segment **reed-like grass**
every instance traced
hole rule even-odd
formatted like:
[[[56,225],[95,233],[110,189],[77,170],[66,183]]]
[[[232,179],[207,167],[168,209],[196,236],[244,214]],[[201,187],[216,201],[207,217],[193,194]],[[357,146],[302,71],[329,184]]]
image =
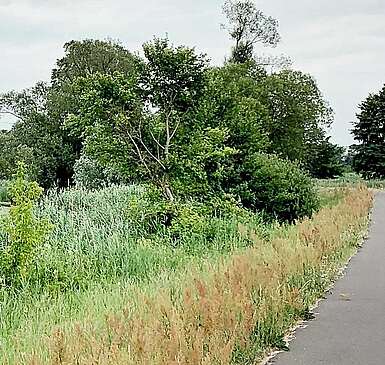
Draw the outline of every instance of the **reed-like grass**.
[[[266,236],[270,229],[258,215],[249,215],[246,220],[235,215],[223,217],[217,216],[207,217],[207,228],[210,232],[210,237],[186,230],[179,232],[177,239],[171,237],[162,224],[156,226],[150,233],[140,218],[134,216],[129,208],[132,201],[138,200],[144,203],[143,188],[132,186],[121,186],[92,191],[75,189],[49,193],[40,204],[39,213],[49,218],[55,227],[46,244],[40,251],[32,272],[22,291],[16,293],[4,288],[0,290],[0,362],[16,363],[15,354],[29,348],[35,343],[44,340],[43,334],[49,334],[54,326],[67,321],[80,320],[88,315],[89,309],[95,316],[95,311],[118,310],[122,308],[121,298],[128,298],[125,294],[126,288],[132,284],[141,285],[158,276],[171,276],[193,262],[198,266],[207,259],[229,254],[235,250],[245,248],[253,244],[252,240],[239,234],[237,225],[241,223],[252,228],[257,236]],[[117,296],[109,296],[110,291],[120,294]]]
[[[160,275],[147,283],[131,284],[127,283],[91,288],[81,294],[63,298],[63,306],[69,306],[69,299],[82,301],[81,319],[78,315],[76,321],[65,316],[60,320],[60,307],[57,315],[58,325],[48,338],[44,337],[49,325],[39,329],[34,338],[25,340],[21,331],[13,340],[20,347],[11,355],[3,357],[5,363],[28,364],[252,364],[270,349],[284,346],[283,337],[289,328],[300,318],[306,316],[310,307],[332,281],[339,269],[354,252],[361,241],[373,195],[363,187],[347,191],[339,203],[326,206],[311,219],[307,219],[292,227],[285,227],[273,231],[267,239],[261,240],[252,227],[239,223],[236,230],[238,235],[254,244],[250,247],[237,248],[231,256],[219,256],[204,260],[192,261],[182,269]]]
[[[0,202],[8,202],[9,200],[9,195],[7,190],[8,188],[8,181],[4,180],[0,180]]]

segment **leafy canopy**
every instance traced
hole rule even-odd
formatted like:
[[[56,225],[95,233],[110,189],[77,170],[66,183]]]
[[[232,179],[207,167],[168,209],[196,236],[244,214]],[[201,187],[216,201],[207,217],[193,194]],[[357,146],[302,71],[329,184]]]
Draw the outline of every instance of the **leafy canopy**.
[[[354,153],[353,162],[353,167],[357,172],[362,174],[366,178],[383,178],[385,175],[385,85],[377,94],[371,94],[359,105],[360,111],[357,115],[357,120],[352,131],[355,139],[358,143],[353,149]]]

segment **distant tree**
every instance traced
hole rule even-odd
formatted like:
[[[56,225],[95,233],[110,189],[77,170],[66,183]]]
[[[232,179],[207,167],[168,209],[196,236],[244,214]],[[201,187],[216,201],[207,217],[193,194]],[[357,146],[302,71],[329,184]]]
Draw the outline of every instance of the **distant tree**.
[[[41,83],[37,83],[34,87],[17,92],[13,91],[0,95],[0,111],[15,116],[17,120],[11,131],[7,133],[5,140],[3,137],[3,143],[0,147],[3,160],[7,161],[7,172],[5,173],[9,178],[13,173],[18,161],[24,161],[28,167],[28,171],[32,178],[38,181],[42,186],[47,187],[56,184],[61,185],[60,180],[65,184],[68,180],[69,176],[68,165],[74,162],[69,154],[70,146],[66,143],[65,136],[60,125],[50,118],[47,103],[50,88],[47,84]]]
[[[354,153],[353,162],[353,167],[356,172],[360,173],[366,178],[381,178],[385,177],[385,86],[376,94],[371,94],[359,105],[360,111],[357,115],[357,120],[352,131],[354,138],[358,143],[353,148]]]
[[[255,3],[251,0],[227,0],[222,8],[229,24],[221,25],[228,31],[231,38],[235,43],[232,52],[231,61],[238,63],[244,63],[252,60],[255,44],[259,43],[270,46],[276,46],[280,40],[280,36],[278,30],[278,21],[270,16],[266,16],[263,12],[257,9]]]
[[[353,172],[353,163],[355,152],[354,150],[355,146],[353,145],[351,146],[349,146],[345,152],[344,156],[343,157],[343,163],[345,168],[345,172]]]
[[[345,153],[345,148],[337,145],[330,142],[330,137],[324,137],[317,143],[313,143],[308,150],[308,156],[305,167],[306,167],[313,177],[324,179],[337,177],[342,175],[346,169],[346,166],[344,161]]]
[[[87,39],[80,41],[73,40],[64,44],[65,55],[61,59],[57,60],[56,66],[53,70],[51,80],[54,86],[71,83],[78,77],[84,77],[91,76],[97,73],[108,74],[112,74],[116,71],[127,75],[135,72],[140,63],[140,58],[134,55],[117,42],[110,40],[103,41],[99,40]]]

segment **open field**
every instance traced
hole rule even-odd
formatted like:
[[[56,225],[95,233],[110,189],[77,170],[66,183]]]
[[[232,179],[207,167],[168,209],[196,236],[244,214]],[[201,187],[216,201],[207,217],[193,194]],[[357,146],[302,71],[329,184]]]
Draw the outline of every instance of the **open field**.
[[[294,226],[264,226],[255,216],[254,221],[213,217],[214,239],[209,246],[207,236],[193,236],[187,231],[176,248],[171,245],[168,237],[159,232],[150,238],[139,239],[141,232],[134,232],[128,216],[117,213],[137,191],[131,187],[87,193],[72,190],[57,196],[46,197],[41,209],[58,223],[40,259],[36,275],[20,293],[1,292],[1,307],[2,317],[0,335],[2,339],[1,363],[20,364],[141,364],[202,363],[209,364],[250,363],[256,358],[261,358],[269,348],[283,346],[284,333],[300,318],[306,316],[310,307],[332,281],[338,270],[357,248],[365,231],[372,195],[364,188],[327,193],[321,211],[311,220],[305,220]]]

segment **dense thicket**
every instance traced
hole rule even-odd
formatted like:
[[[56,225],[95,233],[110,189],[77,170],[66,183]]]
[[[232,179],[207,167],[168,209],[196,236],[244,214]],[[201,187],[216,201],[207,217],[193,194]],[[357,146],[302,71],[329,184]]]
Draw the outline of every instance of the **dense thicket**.
[[[318,177],[330,177],[340,173],[339,155],[341,150],[329,142],[325,132],[332,119],[332,112],[312,77],[299,71],[287,69],[269,73],[253,54],[256,42],[272,46],[279,42],[278,21],[261,13],[251,1],[227,1],[224,10],[228,22],[226,28],[235,43],[231,58],[222,67],[210,67],[207,57],[194,49],[183,46],[175,47],[166,39],[156,39],[143,45],[144,58],[133,54],[116,42],[95,40],[73,41],[65,43],[65,56],[58,60],[49,83],[39,83],[30,89],[6,93],[0,96],[0,112],[14,115],[18,119],[11,131],[0,133],[0,178],[9,178],[20,159],[28,163],[30,176],[45,187],[70,185],[75,181],[83,186],[94,187],[111,182],[151,183],[159,188],[165,199],[172,202],[177,198],[203,199],[224,194],[231,194],[248,208],[263,209],[279,218],[291,220],[310,213],[312,209],[302,209],[294,192],[287,193],[287,188],[291,183],[285,169],[290,169],[297,182],[310,181],[298,166]],[[275,178],[287,197],[292,193],[298,208],[294,213],[283,214],[284,209],[291,210],[290,204],[276,209],[269,206],[268,198],[257,197],[257,168],[268,179]],[[269,160],[274,168],[264,170],[262,166],[269,165]]]
[[[352,131],[355,139],[359,143],[352,148],[353,156],[353,167],[356,172],[360,173],[366,178],[383,178],[385,175],[385,85],[378,93],[369,95],[366,100],[364,100],[360,106],[360,111],[357,115],[357,120]]]

